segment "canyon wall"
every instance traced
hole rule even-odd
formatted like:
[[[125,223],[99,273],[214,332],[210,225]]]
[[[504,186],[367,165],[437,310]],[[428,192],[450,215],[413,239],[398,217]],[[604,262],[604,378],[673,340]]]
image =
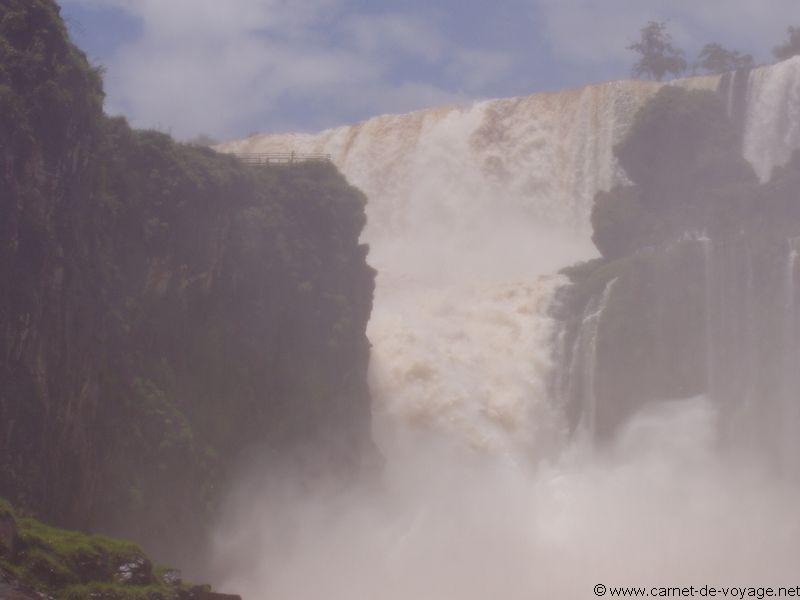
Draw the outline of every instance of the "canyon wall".
[[[0,483],[0,496],[59,525],[130,536],[163,557],[185,566],[202,547],[207,530],[238,466],[252,454],[346,479],[374,455],[370,438],[370,402],[366,379],[369,349],[365,329],[371,310],[374,276],[359,237],[365,222],[365,198],[328,163],[252,169],[210,150],[178,144],[162,133],[131,130],[123,119],[104,116],[101,76],[69,40],[55,2],[11,0],[0,5]]]

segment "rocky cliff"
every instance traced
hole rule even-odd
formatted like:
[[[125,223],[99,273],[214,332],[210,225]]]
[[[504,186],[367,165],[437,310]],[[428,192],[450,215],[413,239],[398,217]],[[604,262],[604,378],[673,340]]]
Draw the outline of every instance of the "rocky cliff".
[[[740,129],[719,94],[666,88],[638,112],[632,131],[614,152],[632,183],[596,195],[592,216],[594,240],[604,257],[566,270],[573,283],[563,289],[555,312],[564,324],[558,346],[560,370],[554,384],[556,392],[569,408],[573,423],[604,439],[635,410],[648,402],[706,394],[721,407],[726,433],[737,441],[766,449],[781,465],[795,469],[799,449],[787,433],[798,423],[797,386],[798,336],[797,243],[800,232],[800,153],[795,153],[786,165],[774,169],[763,183],[740,153]]]
[[[59,524],[125,534],[168,556],[201,539],[235,465],[249,448],[341,475],[353,474],[371,450],[369,396],[365,381],[369,347],[364,333],[371,309],[374,275],[358,237],[365,223],[365,198],[329,164],[250,168],[210,150],[178,144],[162,133],[131,130],[124,120],[103,115],[101,76],[70,41],[53,0],[6,0],[0,3],[0,495]]]

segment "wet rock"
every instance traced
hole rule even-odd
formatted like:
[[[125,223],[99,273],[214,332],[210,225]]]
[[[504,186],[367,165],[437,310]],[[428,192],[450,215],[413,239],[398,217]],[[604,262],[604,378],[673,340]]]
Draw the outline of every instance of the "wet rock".
[[[147,559],[143,557],[138,557],[131,561],[120,565],[113,579],[119,583],[133,585],[146,585],[153,582],[152,563]]]
[[[0,599],[5,600],[55,600],[53,596],[33,589],[25,585],[0,568]]]
[[[163,572],[161,576],[162,581],[167,585],[176,586],[180,585],[182,582],[182,574],[180,570],[176,569],[170,569]]]

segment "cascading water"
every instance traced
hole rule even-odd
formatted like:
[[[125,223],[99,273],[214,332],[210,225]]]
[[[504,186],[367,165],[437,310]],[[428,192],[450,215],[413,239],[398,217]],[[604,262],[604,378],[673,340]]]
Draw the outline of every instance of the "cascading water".
[[[597,413],[595,385],[598,345],[598,334],[601,319],[618,278],[609,281],[605,286],[601,294],[590,301],[587,305],[572,352],[566,379],[566,383],[570,388],[567,392],[568,396],[580,398],[579,405],[581,409],[580,426],[591,440],[595,438]]]
[[[625,180],[613,158],[613,146],[624,137],[638,108],[659,89],[658,83],[616,82],[576,90],[384,117],[320,133],[256,136],[220,147],[227,152],[324,152],[369,199],[365,240],[371,245],[370,262],[379,272],[374,311],[368,334],[373,345],[371,371],[376,439],[388,460],[380,489],[319,496],[292,489],[258,491],[233,503],[232,518],[220,538],[221,556],[234,557],[226,587],[257,596],[304,600],[353,598],[457,600],[590,597],[593,583],[637,584],[729,583],[730,572],[764,582],[794,573],[799,519],[794,508],[799,498],[795,487],[781,488],[716,457],[718,397],[751,398],[757,382],[759,333],[749,318],[759,309],[747,249],[722,247],[707,239],[695,240],[705,272],[708,399],[683,400],[643,411],[603,450],[564,444],[568,428],[559,399],[548,392],[557,333],[549,308],[565,278],[552,275],[561,267],[597,255],[589,240],[589,215],[595,193]],[[738,76],[740,83],[708,76],[676,83],[701,90],[728,86],[729,112],[741,111],[743,149],[763,179],[800,144],[800,58]],[[581,386],[585,428],[594,429],[597,338],[605,306],[615,289],[612,279],[585,314],[571,358],[567,385]],[[788,253],[781,314],[796,323],[796,254]],[[745,518],[755,506],[767,516],[759,524]],[[794,332],[782,339],[794,349],[798,339]],[[786,388],[796,390],[799,382],[786,376]]]
[[[770,67],[755,69],[748,76],[746,89],[744,122],[743,149],[744,157],[751,163],[762,180],[768,180],[773,167],[786,163],[792,152],[800,146],[800,63],[800,55]]]
[[[623,177],[613,158],[613,146],[623,138],[637,109],[660,88],[657,83],[624,81],[591,86],[576,90],[481,102],[468,107],[448,107],[374,118],[354,126],[333,129],[317,134],[258,135],[219,147],[225,152],[302,152],[331,154],[337,167],[370,198],[366,240],[378,247],[391,242],[404,228],[426,223],[434,210],[444,224],[453,225],[512,211],[528,225],[561,227],[587,237],[589,216],[594,195],[599,189],[607,189]],[[719,82],[717,76],[686,80],[691,87],[715,89]]]
[[[255,136],[220,146],[225,152],[287,152],[328,153],[350,181],[368,195],[368,224],[363,238],[371,245],[370,262],[378,271],[376,302],[368,334],[374,346],[372,364],[375,412],[384,433],[395,428],[392,422],[381,425],[381,415],[455,432],[460,424],[466,444],[508,450],[526,436],[528,449],[537,435],[552,439],[555,416],[518,422],[518,416],[558,412],[545,392],[552,323],[546,309],[557,288],[550,280],[535,284],[537,277],[597,254],[589,239],[589,217],[595,193],[625,180],[613,157],[613,147],[625,136],[639,107],[659,89],[659,83],[623,81],[587,87],[577,90],[482,102],[466,108],[454,107],[379,117],[354,126],[329,130],[317,135],[297,134]],[[513,297],[509,285],[538,308],[522,322],[512,301],[503,306],[497,298]],[[680,82],[689,88],[716,89],[719,77],[700,77]],[[516,406],[517,417],[511,417],[502,407]],[[532,453],[523,450],[517,457],[530,457]]]
[[[800,379],[796,365],[800,350],[798,345],[797,240],[792,238],[775,242],[764,241],[754,246],[743,240],[702,240],[707,294],[706,319],[708,396],[723,409],[721,415],[727,426],[724,431],[730,442],[751,455],[766,460],[782,477],[797,478],[800,449],[795,431],[800,421],[798,398]]]
[[[798,283],[797,279],[800,238],[790,238],[787,242],[786,267],[784,278],[785,294],[784,339],[785,347],[783,353],[783,385],[781,391],[781,416],[782,430],[779,435],[784,444],[780,450],[781,461],[785,471],[796,473],[800,471],[800,445],[797,441],[797,426],[800,421],[800,406],[798,406],[798,390],[800,390],[800,373],[797,368],[796,359],[800,352],[800,338],[798,334]]]

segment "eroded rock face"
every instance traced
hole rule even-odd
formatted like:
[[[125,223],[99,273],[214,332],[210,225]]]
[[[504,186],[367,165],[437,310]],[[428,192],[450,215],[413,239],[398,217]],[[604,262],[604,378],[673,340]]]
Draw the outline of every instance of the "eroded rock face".
[[[618,151],[630,158],[633,186],[600,195],[594,213],[595,234],[606,240],[599,245],[606,257],[565,270],[573,284],[563,289],[554,313],[561,321],[558,374],[553,389],[566,405],[574,427],[584,426],[600,439],[608,438],[626,418],[648,403],[706,395],[719,407],[724,431],[733,431],[737,420],[746,423],[752,442],[774,457],[775,463],[796,471],[797,445],[785,435],[786,423],[796,423],[800,412],[794,393],[800,384],[795,366],[800,358],[800,297],[798,263],[800,218],[796,192],[800,189],[800,153],[773,172],[771,180],[759,183],[750,167],[735,153],[734,124],[726,121],[725,112],[712,96],[699,96],[672,89],[643,110],[629,138]],[[669,143],[660,143],[659,135],[669,137]]]
[[[352,476],[372,450],[366,373],[369,351],[365,331],[371,308],[374,276],[358,238],[365,222],[365,197],[328,164],[252,169],[210,150],[178,145],[163,134],[132,131],[124,121],[103,116],[101,78],[70,40],[52,0],[13,0],[0,4],[0,190],[0,480],[0,493],[52,522],[73,527],[98,529],[146,543],[168,561],[181,561],[199,548],[234,465],[253,446],[290,460],[301,453],[328,475]]]

